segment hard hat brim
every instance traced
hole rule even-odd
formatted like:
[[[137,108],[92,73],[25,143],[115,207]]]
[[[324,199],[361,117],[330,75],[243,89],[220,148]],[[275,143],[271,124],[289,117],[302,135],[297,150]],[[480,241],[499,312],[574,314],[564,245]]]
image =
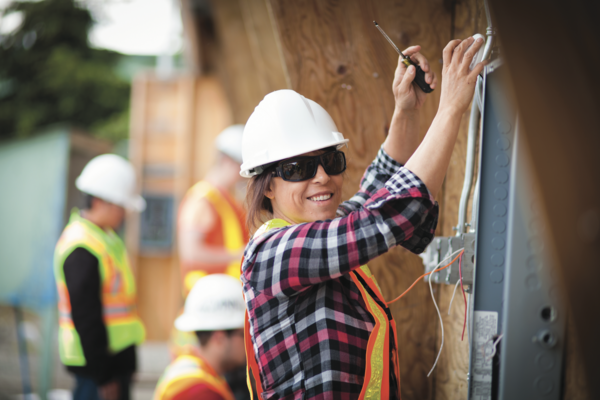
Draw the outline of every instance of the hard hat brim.
[[[244,327],[244,323],[245,313],[235,313],[235,315],[226,315],[219,318],[202,318],[184,313],[175,320],[175,328],[183,332],[206,331],[229,330],[236,329],[240,329]]]

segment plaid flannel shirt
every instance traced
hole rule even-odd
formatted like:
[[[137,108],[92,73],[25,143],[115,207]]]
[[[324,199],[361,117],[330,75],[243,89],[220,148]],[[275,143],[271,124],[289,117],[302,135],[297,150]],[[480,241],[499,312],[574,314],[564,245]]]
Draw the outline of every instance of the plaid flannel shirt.
[[[376,158],[366,171],[361,181],[360,191],[339,206],[336,219],[295,225],[272,230],[252,239],[246,247],[242,269],[243,290],[250,318],[250,331],[264,392],[263,399],[357,399],[362,388],[365,372],[367,343],[374,324],[358,289],[348,273],[398,245],[419,254],[431,240],[437,223],[438,207],[425,185],[419,178],[394,160],[381,148]]]

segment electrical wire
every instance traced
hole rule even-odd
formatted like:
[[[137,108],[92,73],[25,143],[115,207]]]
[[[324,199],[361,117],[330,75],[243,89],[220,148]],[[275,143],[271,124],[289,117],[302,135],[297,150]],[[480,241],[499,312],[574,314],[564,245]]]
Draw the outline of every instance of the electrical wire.
[[[460,254],[459,263],[459,275],[460,279],[459,280],[461,287],[461,289],[463,296],[465,308],[465,315],[463,325],[463,329],[461,337],[461,341],[465,340],[464,339],[464,335],[466,327],[467,317],[467,301],[466,296],[463,285],[462,266],[462,260],[464,253],[464,252]]]
[[[451,309],[452,304],[455,297],[455,296],[457,289],[461,282],[459,281],[461,280],[457,280],[456,284],[455,285],[455,289],[454,287],[453,294],[451,300],[449,304],[448,313],[448,315],[450,315]]]
[[[454,263],[464,251],[464,249],[459,249],[453,253],[449,256],[445,257],[438,265],[435,269],[429,272],[422,275],[414,281],[412,285],[396,298],[386,303],[388,306],[395,302],[401,298],[405,295],[415,286],[418,281],[427,276],[435,272],[438,272],[448,267]],[[449,263],[442,267],[438,268],[442,263],[456,255],[456,257]]]
[[[487,356],[486,355],[486,350],[485,346],[486,346],[488,342],[492,341],[494,339],[492,338],[488,339],[481,347],[483,355],[484,361],[486,362],[492,359],[495,355],[497,351],[497,346],[498,342],[502,339],[503,335],[504,334],[500,334],[495,341],[493,341],[492,348],[492,352],[489,357]]]
[[[436,366],[442,351],[444,343],[444,329],[442,316],[434,296],[432,286],[432,279],[429,279],[429,283],[430,293],[435,307],[440,321],[441,333],[441,343],[439,351],[434,363],[431,369],[427,375],[428,378],[436,367]],[[439,271],[448,267],[453,264],[456,260],[458,258],[464,253],[464,249],[460,249],[455,252],[441,261],[438,265],[440,265],[448,259],[452,257],[457,253],[456,257],[448,264],[443,267],[437,268],[430,272],[429,274]]]

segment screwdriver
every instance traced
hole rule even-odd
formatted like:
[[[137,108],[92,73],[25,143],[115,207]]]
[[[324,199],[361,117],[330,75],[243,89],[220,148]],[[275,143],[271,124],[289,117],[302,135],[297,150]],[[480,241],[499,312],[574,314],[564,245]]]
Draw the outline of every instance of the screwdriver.
[[[410,65],[414,65],[416,69],[416,75],[414,81],[424,93],[429,93],[433,91],[429,84],[425,80],[425,74],[421,67],[415,63],[409,58],[404,55],[378,24],[376,21],[373,21],[376,27],[386,39],[394,48],[397,52],[403,59],[402,61],[408,68]]]

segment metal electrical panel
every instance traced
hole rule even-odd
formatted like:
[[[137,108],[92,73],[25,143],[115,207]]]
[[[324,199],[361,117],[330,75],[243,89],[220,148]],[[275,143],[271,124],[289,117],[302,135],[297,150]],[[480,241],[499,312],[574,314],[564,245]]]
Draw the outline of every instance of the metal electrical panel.
[[[484,92],[480,157],[480,184],[478,218],[475,246],[475,275],[473,289],[470,331],[469,400],[476,400],[559,400],[561,396],[561,377],[563,360],[565,313],[558,298],[558,293],[545,250],[543,228],[536,212],[537,208],[517,131],[517,118],[508,98],[500,60],[488,65],[484,72]],[[465,239],[465,255],[468,247]]]
[[[565,311],[560,300],[553,267],[548,256],[544,236],[543,222],[539,216],[539,203],[531,186],[532,180],[524,159],[525,155],[517,127],[512,169],[515,173],[512,180],[509,204],[509,213],[507,255],[507,273],[504,291],[504,305],[502,350],[500,354],[499,372],[499,400],[532,399],[557,400],[561,398],[561,386],[566,320]]]
[[[486,355],[491,353],[492,342],[502,330],[503,306],[503,296],[506,268],[506,252],[511,166],[510,162],[514,135],[515,112],[510,106],[503,87],[504,82],[497,70],[502,66],[499,59],[485,67],[483,83],[484,90],[482,118],[482,134],[480,147],[479,194],[478,219],[476,229],[475,262],[476,261],[471,318],[472,333],[470,337],[469,400],[488,400],[492,399],[493,361]]]

